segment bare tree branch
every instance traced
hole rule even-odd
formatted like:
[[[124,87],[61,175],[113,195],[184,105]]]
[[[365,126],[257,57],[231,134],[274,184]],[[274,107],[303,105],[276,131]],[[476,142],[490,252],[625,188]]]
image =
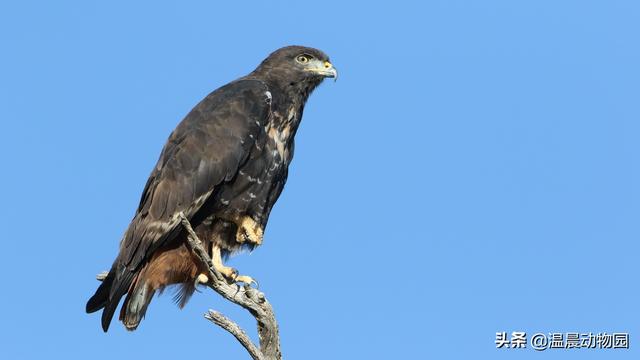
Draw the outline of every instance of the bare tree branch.
[[[211,259],[193,229],[188,219],[181,212],[180,217],[182,225],[187,231],[188,245],[194,253],[203,263],[207,264],[209,281],[207,285],[226,299],[248,310],[257,321],[260,349],[253,344],[246,334],[238,325],[217,312],[210,310],[205,317],[232,334],[247,350],[254,360],[281,360],[281,354],[278,327],[273,310],[263,293],[247,285],[243,287],[233,284],[229,284],[225,279],[213,266]]]
[[[263,293],[247,285],[241,287],[234,283],[229,284],[223,276],[214,268],[210,257],[204,248],[200,240],[194,231],[188,219],[180,212],[181,223],[187,232],[188,246],[202,263],[207,264],[209,281],[207,285],[226,299],[248,310],[257,321],[260,348],[258,349],[241,327],[217,311],[210,310],[203,316],[233,335],[245,348],[254,360],[281,360],[281,356],[278,326],[271,306]],[[96,280],[103,281],[107,276],[109,271],[104,271],[96,275]]]
[[[103,281],[108,275],[109,271],[102,271],[102,272],[96,275],[96,279],[99,281]]]
[[[253,343],[244,331],[237,324],[218,312],[213,310],[209,310],[205,317],[206,318],[230,333],[235,336],[238,341],[242,344],[249,353],[254,360],[264,359],[264,358],[261,352]]]

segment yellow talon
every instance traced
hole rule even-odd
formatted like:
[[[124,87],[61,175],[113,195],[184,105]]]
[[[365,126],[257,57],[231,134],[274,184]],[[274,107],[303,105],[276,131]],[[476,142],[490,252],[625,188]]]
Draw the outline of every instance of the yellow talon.
[[[260,285],[252,278],[248,276],[244,275],[240,275],[235,278],[235,282],[241,282],[246,284],[250,286],[251,284],[255,284],[257,288]]]
[[[209,279],[207,275],[203,274],[199,274],[197,278],[197,283],[203,284],[207,284],[209,281]]]

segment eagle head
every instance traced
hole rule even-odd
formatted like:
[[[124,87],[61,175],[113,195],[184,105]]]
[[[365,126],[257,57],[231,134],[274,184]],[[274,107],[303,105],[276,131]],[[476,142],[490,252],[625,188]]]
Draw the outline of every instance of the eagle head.
[[[310,84],[317,85],[325,78],[332,78],[337,79],[338,72],[325,53],[317,49],[301,46],[288,46],[279,49],[270,54],[258,67],[251,75],[282,85],[291,85]]]

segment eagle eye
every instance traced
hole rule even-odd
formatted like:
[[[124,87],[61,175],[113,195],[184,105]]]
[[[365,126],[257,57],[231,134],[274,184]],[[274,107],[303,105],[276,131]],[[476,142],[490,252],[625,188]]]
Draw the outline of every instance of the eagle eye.
[[[308,63],[311,57],[311,56],[303,54],[296,57],[296,61],[299,63],[304,64]]]

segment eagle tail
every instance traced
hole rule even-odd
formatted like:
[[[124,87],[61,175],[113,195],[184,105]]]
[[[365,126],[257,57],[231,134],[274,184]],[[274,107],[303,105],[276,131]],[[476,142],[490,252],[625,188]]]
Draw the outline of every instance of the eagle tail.
[[[148,306],[155,293],[155,291],[151,285],[146,282],[144,278],[137,277],[139,278],[132,290],[128,293],[122,306],[119,318],[123,323],[127,330],[132,331],[136,329],[141,321],[144,317]]]
[[[104,332],[107,332],[112,319],[120,300],[128,290],[136,274],[124,268],[120,276],[116,276],[117,268],[117,261],[115,262],[107,276],[102,282],[92,297],[88,301],[86,305],[86,313],[92,313],[104,308],[101,318],[102,327]]]
[[[115,278],[114,273],[110,271],[107,276],[103,280],[93,296],[89,299],[86,305],[86,312],[91,313],[95,312],[105,307],[108,301],[111,287]]]

